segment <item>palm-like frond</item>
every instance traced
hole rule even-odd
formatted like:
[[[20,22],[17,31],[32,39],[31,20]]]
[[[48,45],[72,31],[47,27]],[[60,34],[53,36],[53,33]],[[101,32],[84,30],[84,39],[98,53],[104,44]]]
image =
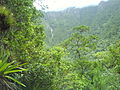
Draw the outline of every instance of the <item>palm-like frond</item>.
[[[8,56],[6,55],[2,56],[0,55],[2,58],[1,59],[3,60],[0,60],[0,84],[10,89],[14,89],[15,85],[14,83],[10,82],[11,81],[15,82],[16,83],[25,87],[27,87],[25,85],[14,78],[9,75],[12,74],[19,72],[25,71],[28,70],[21,67],[22,66],[26,64],[27,63],[22,64],[18,63],[13,62],[15,61],[11,62],[7,62],[8,58]]]

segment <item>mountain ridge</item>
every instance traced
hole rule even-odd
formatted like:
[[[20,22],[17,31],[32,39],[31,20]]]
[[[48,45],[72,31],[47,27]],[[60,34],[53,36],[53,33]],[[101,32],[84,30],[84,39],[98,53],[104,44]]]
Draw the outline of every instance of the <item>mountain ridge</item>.
[[[82,25],[86,25],[91,27],[91,29],[92,29],[90,33],[92,34],[96,34],[97,35],[101,38],[108,39],[112,38],[110,34],[114,32],[113,27],[116,27],[116,23],[120,23],[120,21],[116,21],[115,17],[116,18],[119,20],[120,19],[119,15],[120,9],[120,0],[109,0],[107,1],[101,1],[98,6],[90,6],[82,8],[77,8],[73,7],[71,8],[67,8],[66,10],[55,12],[49,12],[45,13],[45,21],[51,28],[52,26],[55,41],[57,45],[60,41],[66,40],[65,39],[67,38],[70,31],[74,26]],[[116,40],[118,39],[118,35],[114,35]],[[109,26],[114,26],[111,28],[107,27]],[[48,34],[49,32],[49,27],[47,32]],[[119,32],[120,31],[118,28],[117,32]],[[50,35],[47,36],[50,38]],[[101,35],[105,34],[104,35],[104,36]],[[115,22],[113,23],[110,22]]]

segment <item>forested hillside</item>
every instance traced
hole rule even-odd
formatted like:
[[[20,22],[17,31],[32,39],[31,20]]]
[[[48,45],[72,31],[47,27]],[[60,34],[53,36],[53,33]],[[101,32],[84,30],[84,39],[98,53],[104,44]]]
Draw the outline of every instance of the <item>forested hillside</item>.
[[[80,8],[69,8],[63,11],[55,12],[46,12],[46,13],[41,10],[37,10],[33,3],[34,3],[34,0],[1,0],[0,3],[0,90],[119,90],[120,88],[120,8],[119,3],[120,5],[120,0],[110,0],[107,2],[102,2],[97,6],[91,6],[79,9]],[[45,7],[42,5],[41,3],[41,7]]]
[[[79,25],[89,25],[89,27],[92,23],[91,22],[93,21],[93,17],[97,16],[96,15],[97,7],[95,6],[89,6],[91,7],[81,8],[83,9],[75,8],[76,7],[69,8],[63,11],[55,12],[49,12],[45,13],[45,18],[46,22],[49,26],[48,29],[51,28],[54,30],[55,31],[53,31],[55,44],[66,38],[67,38],[68,35],[72,27]],[[47,32],[49,32],[48,30]]]
[[[69,8],[63,11],[53,12],[49,12],[45,13],[45,15],[46,23],[50,25],[48,26],[53,29],[54,39],[53,43],[59,44],[57,43],[65,39],[68,35],[72,27],[79,25],[86,25],[91,27],[91,29],[90,33],[95,34],[100,38],[105,40],[106,44],[109,40],[111,44],[113,40],[115,41],[119,39],[120,31],[119,26],[120,28],[119,22],[120,24],[119,18],[120,20],[120,14],[119,16],[120,8],[120,0],[111,0],[107,1],[101,1],[98,6],[91,6],[83,8],[78,8],[72,7],[74,8]],[[49,32],[50,32],[50,30],[46,31]],[[47,36],[50,38],[50,35]]]

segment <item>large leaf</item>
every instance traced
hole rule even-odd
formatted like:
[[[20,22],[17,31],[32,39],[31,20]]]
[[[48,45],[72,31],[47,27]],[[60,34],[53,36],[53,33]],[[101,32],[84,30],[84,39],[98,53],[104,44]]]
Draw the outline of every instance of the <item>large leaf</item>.
[[[10,65],[14,63],[12,62],[10,63],[4,63],[0,68],[0,72],[6,71],[7,67],[8,69]]]
[[[21,70],[17,70],[5,71],[4,74],[7,74],[19,72],[26,71],[28,69],[19,69]]]
[[[17,63],[13,65],[12,65],[7,69],[8,71],[11,70],[15,69],[22,66],[28,64],[26,63],[21,64]]]
[[[26,86],[24,84],[13,78],[9,76],[4,76],[7,78],[12,80],[20,85],[24,86],[25,88]]]

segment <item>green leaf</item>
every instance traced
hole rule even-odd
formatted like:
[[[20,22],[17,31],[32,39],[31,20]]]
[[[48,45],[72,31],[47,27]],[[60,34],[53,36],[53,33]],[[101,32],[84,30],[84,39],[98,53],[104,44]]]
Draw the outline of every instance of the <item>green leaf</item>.
[[[4,72],[4,74],[8,74],[18,72],[26,71],[28,69],[23,69],[19,70],[13,70]]]
[[[22,66],[27,64],[28,63],[19,64],[21,63],[17,63],[15,64],[10,66],[7,70],[10,70],[15,69]]]
[[[9,63],[5,63],[1,66],[3,67],[0,67],[0,72],[2,72],[6,70],[13,62]]]
[[[7,78],[12,80],[20,85],[24,86],[25,88],[26,86],[24,84],[13,78],[9,76],[4,76]]]

